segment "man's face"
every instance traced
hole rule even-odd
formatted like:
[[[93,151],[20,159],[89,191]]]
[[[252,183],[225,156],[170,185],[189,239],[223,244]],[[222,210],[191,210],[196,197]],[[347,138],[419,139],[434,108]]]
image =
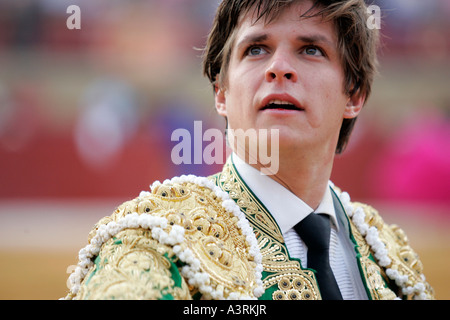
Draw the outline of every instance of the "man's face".
[[[323,146],[334,151],[343,119],[356,117],[362,106],[363,98],[353,102],[344,92],[344,75],[337,49],[337,38],[333,23],[321,21],[320,17],[299,19],[299,16],[312,6],[312,2],[306,1],[293,5],[279,15],[277,19],[268,24],[261,19],[255,24],[252,12],[241,18],[232,47],[230,61],[225,82],[218,90],[215,98],[218,113],[228,118],[229,129],[279,129],[280,150]]]

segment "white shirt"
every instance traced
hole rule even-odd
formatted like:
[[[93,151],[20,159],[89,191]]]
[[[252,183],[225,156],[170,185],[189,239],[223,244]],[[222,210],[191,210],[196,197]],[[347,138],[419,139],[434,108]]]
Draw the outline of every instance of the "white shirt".
[[[298,223],[312,212],[320,213],[329,215],[332,223],[330,238],[330,264],[344,300],[360,300],[367,299],[367,296],[356,261],[356,255],[353,245],[343,228],[339,228],[330,187],[326,188],[323,198],[316,211],[299,198],[283,186],[268,176],[262,174],[256,169],[246,163],[233,152],[232,160],[241,177],[256,196],[261,201],[271,214],[276,221],[281,231],[290,256],[294,258],[300,259],[303,268],[307,268],[307,247],[293,228]]]

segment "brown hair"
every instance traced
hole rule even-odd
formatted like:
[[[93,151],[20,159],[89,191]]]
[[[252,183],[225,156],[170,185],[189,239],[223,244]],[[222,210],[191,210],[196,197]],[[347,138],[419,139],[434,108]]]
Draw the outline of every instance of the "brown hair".
[[[365,95],[366,101],[370,94],[373,80],[376,73],[377,61],[376,55],[379,37],[377,29],[371,29],[366,26],[369,15],[364,0],[313,0],[313,6],[301,16],[305,18],[321,16],[324,21],[334,21],[338,39],[337,44],[345,76],[343,91],[350,96],[356,94]],[[240,18],[254,8],[256,13],[256,21],[263,19],[267,23],[273,20],[285,9],[294,3],[301,0],[223,0],[219,6],[205,47],[203,59],[203,71],[213,85],[223,84],[229,64],[233,42],[233,35],[238,25]],[[344,119],[341,129],[337,146],[336,153],[340,153],[344,150],[356,120],[357,119]],[[313,9],[317,9],[312,15]]]

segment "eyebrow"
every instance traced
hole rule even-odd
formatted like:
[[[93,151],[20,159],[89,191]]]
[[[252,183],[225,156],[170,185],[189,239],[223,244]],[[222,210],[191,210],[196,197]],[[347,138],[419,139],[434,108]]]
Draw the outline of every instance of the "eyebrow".
[[[264,41],[268,39],[270,37],[266,34],[265,33],[261,34],[252,34],[246,35],[243,39],[238,42],[236,47],[238,48],[238,49],[247,45],[248,44],[252,43],[256,43]]]
[[[315,35],[302,36],[298,36],[297,39],[299,41],[311,44],[316,43],[323,43],[326,45],[333,47],[335,47],[335,43],[334,45],[333,42],[326,37],[322,35],[318,34],[313,34]]]
[[[296,40],[302,42],[310,44],[318,43],[322,43],[328,46],[333,47],[337,46],[333,42],[326,37],[320,34],[314,34],[310,35],[301,35],[296,38]],[[245,46],[250,43],[256,43],[260,42],[265,41],[269,39],[269,35],[265,33],[260,34],[250,34],[243,37],[237,44],[238,49]]]

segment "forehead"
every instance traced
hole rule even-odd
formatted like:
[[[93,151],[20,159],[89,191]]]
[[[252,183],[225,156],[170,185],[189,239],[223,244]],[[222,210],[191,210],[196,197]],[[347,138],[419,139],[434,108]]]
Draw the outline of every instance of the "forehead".
[[[336,44],[337,38],[336,29],[333,21],[323,20],[321,16],[316,14],[322,9],[319,7],[313,7],[313,1],[305,0],[307,1],[297,1],[283,6],[283,7],[272,10],[265,14],[261,14],[258,8],[254,6],[240,16],[239,20],[232,37],[232,41],[235,45],[238,40],[248,36],[250,39],[252,34],[269,32],[275,29],[281,29],[283,33],[290,34],[303,35],[314,34],[316,38],[324,40],[330,44]]]

